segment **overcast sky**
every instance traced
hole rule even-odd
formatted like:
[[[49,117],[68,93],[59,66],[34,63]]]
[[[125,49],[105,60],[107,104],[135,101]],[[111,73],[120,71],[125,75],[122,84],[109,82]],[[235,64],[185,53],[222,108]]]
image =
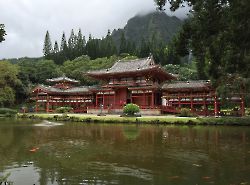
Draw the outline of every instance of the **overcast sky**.
[[[155,4],[153,0],[0,0],[0,23],[4,24],[7,35],[4,42],[0,43],[0,59],[4,58],[35,57],[42,56],[43,43],[46,31],[49,30],[52,42],[53,44],[56,39],[60,43],[62,33],[64,30],[68,39],[71,29],[74,29],[76,34],[80,28],[87,39],[90,32],[94,38],[100,38],[106,35],[108,29],[112,30],[119,28],[123,28],[128,20],[136,14],[154,11],[156,8]],[[183,17],[188,12],[182,9],[178,11],[174,14],[178,17]],[[166,14],[173,15],[166,7]]]

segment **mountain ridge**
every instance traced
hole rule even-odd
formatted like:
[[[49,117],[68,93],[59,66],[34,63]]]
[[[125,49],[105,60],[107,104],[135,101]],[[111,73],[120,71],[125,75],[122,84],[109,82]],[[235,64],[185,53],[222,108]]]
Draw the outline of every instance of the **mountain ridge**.
[[[148,42],[152,41],[153,40],[158,43],[167,44],[168,44],[181,27],[183,23],[183,21],[175,16],[170,16],[165,13],[166,12],[161,12],[155,11],[157,12],[152,12],[145,15],[140,15],[138,14],[128,20],[127,24],[122,29],[114,30],[113,31],[111,35],[116,45],[119,46],[120,44],[120,39],[123,32],[125,34],[124,35],[127,40],[136,44],[136,46],[139,46],[142,40],[143,39]]]

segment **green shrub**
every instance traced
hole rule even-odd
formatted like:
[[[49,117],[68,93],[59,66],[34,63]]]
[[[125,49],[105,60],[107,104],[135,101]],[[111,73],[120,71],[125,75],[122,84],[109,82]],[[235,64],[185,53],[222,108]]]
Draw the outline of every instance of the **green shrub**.
[[[18,118],[29,118],[29,115],[26,113],[22,113],[24,114],[18,114]]]
[[[250,116],[250,108],[246,108],[245,110],[245,114],[246,116]]]
[[[74,109],[70,107],[58,107],[58,109],[57,107],[55,111],[58,113],[67,113],[72,111]]]
[[[133,116],[134,114],[139,112],[140,110],[138,105],[134,104],[130,103],[132,104],[127,104],[123,109],[123,113],[129,115],[129,116]]]
[[[178,116],[185,117],[190,117],[194,116],[191,111],[190,109],[186,108],[182,108],[180,112],[180,115]]]
[[[0,108],[0,114],[8,116],[13,116],[17,114],[17,111],[13,109],[5,108]]]

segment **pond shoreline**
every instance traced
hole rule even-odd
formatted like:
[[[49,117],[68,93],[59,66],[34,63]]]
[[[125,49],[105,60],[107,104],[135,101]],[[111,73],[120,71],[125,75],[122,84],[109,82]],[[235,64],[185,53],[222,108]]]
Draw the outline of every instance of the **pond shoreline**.
[[[47,113],[42,114],[38,113],[39,114],[29,113],[19,113],[16,117],[21,119],[44,120],[59,121],[72,122],[95,123],[120,123],[143,124],[161,124],[168,125],[166,124],[179,125],[217,125],[246,126],[250,126],[250,116],[242,117],[180,117],[171,115],[161,116],[153,116],[131,117],[121,117],[118,115],[111,115],[101,116],[89,114],[45,114]]]

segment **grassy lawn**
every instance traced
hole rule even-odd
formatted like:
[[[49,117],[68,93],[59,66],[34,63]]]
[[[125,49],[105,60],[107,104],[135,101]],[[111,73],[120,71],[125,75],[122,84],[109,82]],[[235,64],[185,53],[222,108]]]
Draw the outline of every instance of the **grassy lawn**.
[[[217,117],[219,118],[211,117],[181,117],[170,115],[153,116],[131,117],[121,117],[118,115],[113,115],[99,116],[92,114],[53,114],[39,113],[37,114],[31,113],[27,114],[18,114],[18,118],[41,119],[51,120],[58,121],[84,122],[89,123],[134,123],[157,124],[165,124],[188,125],[246,125],[250,125],[250,117]]]

